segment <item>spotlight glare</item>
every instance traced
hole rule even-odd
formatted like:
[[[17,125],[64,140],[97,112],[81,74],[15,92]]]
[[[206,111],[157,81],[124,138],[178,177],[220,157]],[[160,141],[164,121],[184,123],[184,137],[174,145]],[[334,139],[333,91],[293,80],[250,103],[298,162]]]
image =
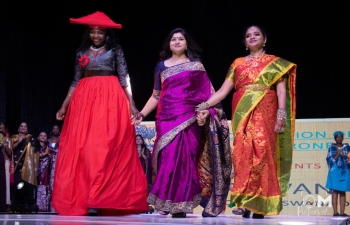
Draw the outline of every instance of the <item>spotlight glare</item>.
[[[23,188],[24,184],[23,182],[19,182],[17,186],[18,191],[19,190]]]

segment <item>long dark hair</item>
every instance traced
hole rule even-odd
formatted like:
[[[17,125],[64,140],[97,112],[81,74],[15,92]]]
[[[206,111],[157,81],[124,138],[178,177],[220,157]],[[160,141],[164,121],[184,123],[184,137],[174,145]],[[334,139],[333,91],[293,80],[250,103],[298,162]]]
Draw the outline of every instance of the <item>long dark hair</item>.
[[[106,30],[106,34],[105,49],[108,50],[116,46],[119,42],[119,40],[115,32],[112,28],[107,28]],[[77,52],[82,51],[88,49],[92,44],[93,46],[93,42],[90,37],[89,34],[91,30],[91,28],[88,28],[85,32],[82,37],[82,41],[80,46],[77,50]]]
[[[40,133],[45,133],[46,135],[48,134],[44,131],[41,131],[36,138],[32,138],[32,144],[35,149],[35,152],[40,152],[42,148],[43,149],[46,148],[49,144],[48,138],[47,137],[46,141],[44,141],[44,146],[42,146],[40,145],[40,141],[39,139]]]
[[[137,134],[136,137],[140,137],[142,140],[141,148],[143,149],[148,147],[146,146],[145,143],[143,136],[141,134]]]
[[[145,142],[143,136],[141,134],[137,134],[136,137],[140,137],[142,141],[141,148],[141,155],[146,161],[148,156],[147,152],[151,152],[150,151],[145,144]]]
[[[202,50],[189,33],[182,28],[174,28],[168,35],[165,39],[163,43],[163,48],[161,52],[160,53],[160,60],[165,60],[171,57],[172,53],[170,49],[170,43],[171,39],[175,33],[180,33],[185,37],[187,44],[187,49],[185,52],[186,56],[191,60],[189,61],[201,61],[200,52],[201,54]]]

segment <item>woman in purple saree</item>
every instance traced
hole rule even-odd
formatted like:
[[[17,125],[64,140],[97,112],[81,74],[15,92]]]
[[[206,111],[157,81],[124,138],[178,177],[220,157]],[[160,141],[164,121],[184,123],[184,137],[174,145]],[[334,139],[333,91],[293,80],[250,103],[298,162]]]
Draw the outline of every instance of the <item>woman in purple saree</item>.
[[[231,163],[229,136],[229,130],[225,114],[219,104],[212,109],[210,121],[205,128],[197,125],[195,108],[213,94],[214,90],[204,67],[199,59],[199,47],[181,27],[170,32],[164,43],[161,60],[157,65],[155,71],[155,81],[153,93],[141,112],[139,119],[134,123],[139,124],[149,113],[157,107],[156,124],[156,130],[157,134],[152,155],[153,173],[155,180],[147,201],[155,206],[157,210],[172,214],[172,217],[186,217],[186,213],[190,213],[200,204],[204,209],[202,215],[205,217],[216,216],[224,210],[230,183]]]

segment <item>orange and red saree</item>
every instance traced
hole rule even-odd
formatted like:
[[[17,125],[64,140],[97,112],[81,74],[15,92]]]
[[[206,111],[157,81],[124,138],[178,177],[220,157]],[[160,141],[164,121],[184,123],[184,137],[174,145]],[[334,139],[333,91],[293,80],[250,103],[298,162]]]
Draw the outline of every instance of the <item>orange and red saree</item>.
[[[234,168],[234,182],[231,194],[231,200],[239,207],[243,207],[255,213],[266,215],[278,215],[282,209],[282,196],[286,196],[291,169],[295,121],[295,111],[296,107],[295,94],[296,65],[288,61],[276,56],[266,54],[257,60],[251,60],[247,61],[243,58],[236,59],[231,66],[227,75],[227,79],[233,82],[236,91],[233,96],[232,105],[232,129],[234,137],[233,146],[232,157]],[[278,105],[278,100],[275,88],[275,84],[282,79],[285,79],[287,83],[286,88],[286,109],[287,113],[286,128],[283,133],[276,133],[274,130]]]

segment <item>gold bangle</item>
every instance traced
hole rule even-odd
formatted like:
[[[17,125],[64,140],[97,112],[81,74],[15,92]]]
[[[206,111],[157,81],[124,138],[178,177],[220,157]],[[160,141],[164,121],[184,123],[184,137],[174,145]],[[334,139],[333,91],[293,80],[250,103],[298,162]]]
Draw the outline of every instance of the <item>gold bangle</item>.
[[[195,111],[197,111],[206,110],[210,108],[210,107],[209,103],[205,102],[204,102],[200,103],[200,104],[196,106]]]
[[[287,118],[287,114],[286,109],[282,108],[279,108],[277,111],[277,120],[283,121],[285,122]]]

